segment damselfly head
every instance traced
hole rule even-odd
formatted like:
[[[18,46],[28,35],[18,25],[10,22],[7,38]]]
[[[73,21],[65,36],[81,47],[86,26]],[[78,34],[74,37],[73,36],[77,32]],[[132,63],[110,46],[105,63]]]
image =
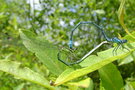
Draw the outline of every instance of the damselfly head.
[[[127,43],[127,41],[128,40],[124,39],[123,38],[122,43]]]

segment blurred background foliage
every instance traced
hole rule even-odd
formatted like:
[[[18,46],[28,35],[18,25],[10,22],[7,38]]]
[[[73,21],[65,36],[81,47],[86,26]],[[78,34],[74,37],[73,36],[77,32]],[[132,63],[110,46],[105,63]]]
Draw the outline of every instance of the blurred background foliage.
[[[23,65],[27,66],[36,71],[42,74],[46,77],[50,77],[51,79],[51,76],[45,66],[43,66],[41,62],[39,62],[37,58],[30,52],[26,50],[24,46],[23,46],[19,36],[18,30],[21,29],[25,29],[30,30],[36,33],[36,34],[45,36],[48,40],[52,42],[56,45],[60,47],[66,47],[68,44],[69,37],[71,29],[78,23],[81,21],[92,21],[103,27],[105,31],[109,37],[121,35],[121,36],[125,36],[126,34],[119,23],[118,18],[117,12],[120,4],[120,0],[0,0],[0,59],[6,59],[15,60],[23,63]],[[90,25],[82,25],[75,31],[74,36],[74,45],[78,48],[80,57],[87,53],[89,51],[98,44],[103,41],[103,37],[101,34],[94,26]],[[14,89],[22,87],[27,89],[28,88],[34,90],[31,88],[38,88],[39,90],[39,86],[34,85],[31,83],[22,80],[14,79],[12,78],[14,77],[3,72],[0,72],[0,88],[1,90]],[[135,12],[134,14],[135,9],[134,4],[135,6],[135,1],[133,0],[127,0],[125,6],[125,18],[124,18],[126,26],[128,27],[129,31],[134,31],[135,29],[135,16],[134,18]],[[134,74],[133,71],[135,68],[133,64],[130,64],[125,67],[124,65],[120,67],[119,67],[124,78],[125,79],[130,76]],[[99,77],[96,72],[93,73],[89,75],[94,77],[92,77],[95,84],[96,82],[98,87]],[[109,45],[108,46],[104,46],[99,49],[98,51],[104,50],[112,46]],[[128,68],[131,66],[130,71]]]

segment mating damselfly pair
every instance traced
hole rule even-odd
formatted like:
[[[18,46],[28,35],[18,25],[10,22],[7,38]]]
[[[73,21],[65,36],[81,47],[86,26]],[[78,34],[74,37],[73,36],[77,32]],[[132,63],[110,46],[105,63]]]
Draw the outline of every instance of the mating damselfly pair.
[[[57,55],[58,59],[58,60],[65,64],[69,66],[70,65],[72,65],[77,64],[81,62],[86,58],[93,52],[103,44],[109,42],[118,44],[116,45],[118,46],[114,48],[112,52],[113,53],[115,53],[115,51],[117,55],[117,49],[121,46],[124,48],[126,48],[128,50],[123,44],[128,42],[127,41],[126,39],[120,39],[116,37],[109,38],[106,34],[102,27],[93,22],[89,21],[85,22],[79,22],[71,31],[69,39],[69,49],[66,49],[66,51],[64,51],[65,55],[69,57],[69,58],[67,59],[72,60],[73,57],[75,61],[69,62],[65,61],[67,60],[62,60],[61,58],[62,54],[61,56],[62,52],[62,51],[61,49]],[[75,51],[73,47],[73,42],[74,44],[73,39],[73,35],[75,30],[81,25],[83,24],[94,25],[94,26],[98,28],[98,29],[104,37],[106,41],[103,42],[98,45],[93,49],[85,55],[80,59],[78,59],[74,53]]]

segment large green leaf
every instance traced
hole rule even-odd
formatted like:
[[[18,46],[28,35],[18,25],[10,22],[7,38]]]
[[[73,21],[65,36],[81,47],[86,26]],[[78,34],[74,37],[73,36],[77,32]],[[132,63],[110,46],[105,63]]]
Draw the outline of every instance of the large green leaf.
[[[117,70],[116,66],[111,63],[107,65],[98,70],[99,72],[102,84],[102,85],[105,89],[106,90],[119,90],[124,87],[123,82],[123,80],[118,69]]]
[[[26,80],[31,82],[34,83],[38,84],[49,89],[50,90],[54,90],[54,87],[53,87],[49,85],[49,81],[48,81],[41,75],[37,73],[26,67],[22,67],[21,64],[15,61],[5,60],[0,60],[0,70],[8,73],[13,75],[17,78]]]
[[[50,43],[42,37],[39,37],[37,36],[33,33],[27,30],[28,31],[24,30],[20,30],[20,35],[23,41],[23,43],[27,49],[34,53],[35,53],[35,54],[39,59],[40,60],[44,63],[44,64],[50,71],[51,72],[56,75],[58,75],[64,71],[66,67],[65,65],[57,60],[57,55],[58,51],[56,47],[52,44]]]
[[[121,50],[118,50],[118,54],[115,56],[113,56],[112,52],[113,48],[111,48],[111,49],[103,51],[98,53],[98,56],[94,55],[91,55],[87,58],[81,63],[79,64],[83,67],[84,67],[86,68],[78,69],[73,71],[71,70],[67,70],[60,75],[57,79],[55,83],[55,85],[59,85],[71,80],[87,74],[94,71],[99,69],[104,66],[118,59],[123,58],[127,56],[134,51],[135,51],[135,48],[130,49],[130,51],[128,51],[124,49],[123,53]],[[134,46],[135,46],[135,43],[132,43],[129,45]]]

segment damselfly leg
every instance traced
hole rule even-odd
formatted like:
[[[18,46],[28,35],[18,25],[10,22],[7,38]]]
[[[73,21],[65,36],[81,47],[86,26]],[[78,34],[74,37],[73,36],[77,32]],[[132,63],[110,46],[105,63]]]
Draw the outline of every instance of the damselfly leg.
[[[113,56],[117,55],[117,50],[120,49],[124,51],[125,48],[127,51],[131,51],[127,48],[121,43],[122,44],[117,44],[119,45],[115,47],[112,52],[113,52]]]
[[[126,51],[131,51],[129,49],[122,44],[122,46],[121,44],[122,48],[128,50]]]
[[[119,46],[114,47],[113,52],[112,50],[113,56],[117,55],[117,50],[120,48],[121,44],[117,45]]]

